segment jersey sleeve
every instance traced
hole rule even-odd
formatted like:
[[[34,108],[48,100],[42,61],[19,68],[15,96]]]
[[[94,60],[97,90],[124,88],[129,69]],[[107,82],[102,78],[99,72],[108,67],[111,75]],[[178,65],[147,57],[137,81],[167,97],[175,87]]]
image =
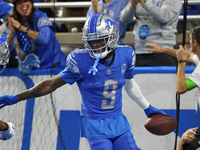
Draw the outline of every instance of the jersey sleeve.
[[[47,14],[42,12],[37,9],[36,8],[34,20],[37,24],[37,27],[38,29],[44,26],[54,27],[53,26],[53,25],[51,21],[49,19],[47,15]]]
[[[88,18],[92,15],[94,14],[94,10],[93,10],[92,6],[90,6],[86,15],[87,19]]]
[[[77,62],[74,58],[75,58],[76,52],[74,51],[70,53],[67,58],[66,65],[65,69],[62,71],[60,73],[61,78],[69,84],[71,84],[71,85],[75,82],[82,79],[82,77],[79,70]]]
[[[193,59],[193,61],[195,64],[197,66],[199,62],[198,56],[196,55],[194,55],[192,59]]]
[[[130,63],[128,70],[125,76],[125,79],[132,79],[134,77],[133,70],[135,66],[136,60],[136,56],[134,50],[130,47],[129,46],[127,51],[128,53],[127,58],[129,59],[127,59]]]

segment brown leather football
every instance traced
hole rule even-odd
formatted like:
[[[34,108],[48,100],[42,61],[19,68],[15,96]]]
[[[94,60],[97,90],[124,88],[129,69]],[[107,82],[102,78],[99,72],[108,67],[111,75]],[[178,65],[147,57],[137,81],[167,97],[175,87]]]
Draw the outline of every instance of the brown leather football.
[[[147,130],[151,133],[157,135],[165,135],[171,133],[177,126],[177,122],[173,117],[169,115],[156,114],[152,116],[145,122],[145,124],[144,125]]]

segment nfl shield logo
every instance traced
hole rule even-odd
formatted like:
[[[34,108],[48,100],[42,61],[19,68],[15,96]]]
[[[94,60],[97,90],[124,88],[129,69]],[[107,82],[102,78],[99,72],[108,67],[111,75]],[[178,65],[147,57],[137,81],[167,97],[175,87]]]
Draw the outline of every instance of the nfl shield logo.
[[[108,69],[107,72],[108,75],[112,74],[111,73],[111,69]]]

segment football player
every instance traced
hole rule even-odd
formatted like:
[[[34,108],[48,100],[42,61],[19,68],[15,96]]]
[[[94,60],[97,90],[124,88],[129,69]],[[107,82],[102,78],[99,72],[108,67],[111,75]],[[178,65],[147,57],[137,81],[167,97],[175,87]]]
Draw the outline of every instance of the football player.
[[[7,29],[8,23],[8,17],[13,13],[13,9],[11,5],[8,5],[10,4],[4,1],[5,0],[0,0],[0,9],[1,7],[0,12],[0,31],[1,33],[5,33]]]
[[[2,72],[5,68],[7,64],[9,61],[9,52],[10,54],[8,47],[8,42],[6,37],[5,34],[1,33],[0,34],[0,65],[4,68],[0,71]],[[0,120],[0,139],[3,140],[7,140],[13,137],[15,133],[15,128],[13,124],[9,122],[4,122]]]
[[[14,135],[15,133],[15,129],[14,125],[10,122],[4,122],[0,120],[0,140],[5,140],[3,141],[11,139]]]
[[[48,80],[43,81],[35,86],[23,92],[16,95],[4,95],[0,96],[0,108],[17,103],[20,101],[45,95],[54,91],[67,83],[70,84],[77,82],[82,98],[81,109],[81,136],[87,138],[92,150],[100,149],[107,150],[138,150],[138,149],[131,131],[131,127],[122,112],[122,91],[123,85],[130,98],[132,99],[142,108],[147,116],[148,117],[158,113],[166,115],[163,111],[152,106],[149,103],[142,94],[137,84],[134,79],[133,70],[135,66],[135,54],[133,49],[128,46],[117,46],[119,36],[116,22],[107,14],[97,13],[87,19],[83,28],[83,34],[82,38],[84,42],[85,49],[78,50],[71,52],[68,56],[65,69],[56,76]]]

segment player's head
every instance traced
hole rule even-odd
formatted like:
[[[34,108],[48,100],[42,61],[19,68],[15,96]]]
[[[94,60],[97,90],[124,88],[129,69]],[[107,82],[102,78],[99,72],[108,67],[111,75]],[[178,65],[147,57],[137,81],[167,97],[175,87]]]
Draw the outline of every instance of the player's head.
[[[10,53],[8,46],[8,41],[6,36],[4,35],[6,34],[0,33],[0,66],[1,66],[4,68],[0,70],[1,73],[5,68],[9,61]]]
[[[97,13],[91,16],[87,19],[83,28],[83,34],[82,39],[84,42],[84,47],[88,50],[89,50],[91,57],[95,58],[99,57],[101,59],[105,58],[108,54],[115,50],[116,47],[118,42],[119,36],[119,35],[116,22],[110,16],[106,14],[101,13]]]
[[[191,28],[190,41],[190,45],[193,52],[196,53],[196,50],[197,46],[200,46],[200,26],[198,26],[196,27],[192,29]]]

